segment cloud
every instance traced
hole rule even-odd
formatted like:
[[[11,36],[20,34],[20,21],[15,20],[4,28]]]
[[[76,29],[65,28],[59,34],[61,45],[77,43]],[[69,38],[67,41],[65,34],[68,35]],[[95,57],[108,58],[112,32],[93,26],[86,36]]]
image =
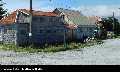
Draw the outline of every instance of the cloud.
[[[75,10],[79,10],[80,11],[85,15],[92,16],[90,15],[94,16],[92,15],[97,16],[112,16],[113,12],[115,12],[115,16],[120,16],[120,9],[118,9],[120,6],[116,5],[98,5],[94,6],[80,6],[76,8],[72,8]]]
[[[74,5],[74,2],[68,2],[68,3],[64,1],[68,1],[66,0],[60,1],[56,0],[52,0],[50,3],[50,0],[33,0],[33,9],[38,10],[47,11],[51,11],[55,9],[57,7],[59,7],[72,9],[81,11],[84,15],[90,16],[94,16],[92,15],[97,16],[112,16],[113,11],[115,12],[115,16],[120,16],[120,9],[118,9],[120,6],[120,5],[92,5],[84,6],[86,5],[81,5],[77,6],[79,5]],[[20,8],[24,8],[29,9],[29,2],[27,2],[31,0],[4,0],[7,4],[5,6],[6,10],[7,8],[9,12],[13,11]],[[67,7],[65,6],[69,5],[71,6],[71,8],[69,8],[69,6]],[[19,4],[20,3],[22,4]]]
[[[38,7],[34,8],[34,10],[46,11],[47,12],[51,11],[51,12],[55,9],[53,7],[47,6],[45,7],[40,7],[42,8]]]

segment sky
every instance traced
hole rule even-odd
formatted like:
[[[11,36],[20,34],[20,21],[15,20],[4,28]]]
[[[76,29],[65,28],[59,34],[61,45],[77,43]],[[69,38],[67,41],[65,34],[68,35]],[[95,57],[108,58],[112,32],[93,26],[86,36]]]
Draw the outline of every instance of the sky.
[[[91,16],[111,16],[113,12],[115,12],[115,16],[120,16],[120,0],[33,0],[33,9],[35,10],[50,11],[54,10],[56,8],[61,8],[77,10],[81,11],[84,15]],[[29,0],[4,0],[2,1],[6,3],[4,7],[7,9],[8,9],[9,12],[11,12],[17,9],[29,9]]]

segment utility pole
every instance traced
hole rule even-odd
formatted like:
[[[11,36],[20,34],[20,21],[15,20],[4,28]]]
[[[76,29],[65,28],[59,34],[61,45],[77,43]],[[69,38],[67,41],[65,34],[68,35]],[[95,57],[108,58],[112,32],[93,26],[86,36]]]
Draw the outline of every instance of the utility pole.
[[[113,32],[115,35],[115,22],[114,11],[113,14]]]
[[[64,30],[63,37],[64,35],[63,39],[64,47],[66,49],[67,48],[66,37],[66,28],[64,24]],[[65,24],[66,23],[64,19],[65,19],[65,15],[62,15],[62,22]]]
[[[30,18],[29,31],[29,40],[31,44],[32,34],[32,0],[30,0]]]
[[[66,27],[64,30],[64,48],[66,49],[67,48],[66,37]]]

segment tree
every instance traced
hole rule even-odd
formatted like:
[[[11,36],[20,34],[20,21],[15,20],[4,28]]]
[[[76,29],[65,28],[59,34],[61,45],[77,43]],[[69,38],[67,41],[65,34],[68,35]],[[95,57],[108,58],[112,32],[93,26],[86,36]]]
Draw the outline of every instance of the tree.
[[[3,6],[5,3],[1,0],[0,1],[0,21],[4,16],[5,15],[6,15],[7,10],[3,8]]]
[[[103,29],[107,31],[113,31],[114,33],[114,34],[118,35],[120,32],[119,28],[120,30],[120,25],[117,18],[110,17],[104,18],[102,20],[102,25],[103,23],[102,28]]]

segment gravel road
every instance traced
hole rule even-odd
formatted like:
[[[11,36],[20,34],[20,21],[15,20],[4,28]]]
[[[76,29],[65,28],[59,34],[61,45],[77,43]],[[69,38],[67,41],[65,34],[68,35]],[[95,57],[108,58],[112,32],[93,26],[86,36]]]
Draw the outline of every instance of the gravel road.
[[[46,53],[42,52],[38,53],[19,53],[11,51],[0,51],[0,64],[3,65],[120,65],[120,39],[107,39],[109,40],[104,40],[104,43],[100,45],[96,45],[94,46],[88,47],[81,49],[77,49],[73,50],[65,51],[54,53]]]

